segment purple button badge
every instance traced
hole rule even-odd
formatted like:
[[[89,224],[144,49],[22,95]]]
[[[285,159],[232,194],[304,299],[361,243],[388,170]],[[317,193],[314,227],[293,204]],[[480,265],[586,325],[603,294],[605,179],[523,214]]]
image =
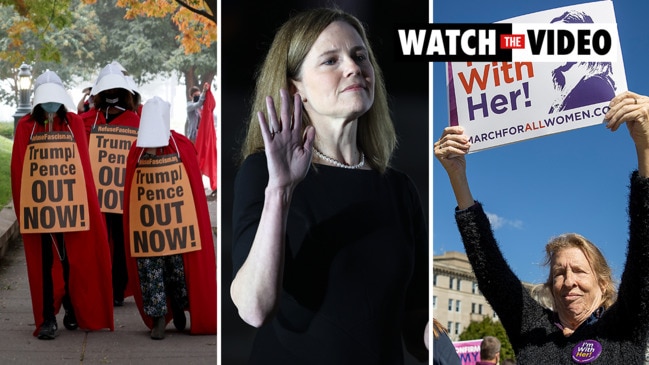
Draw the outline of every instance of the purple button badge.
[[[600,343],[594,340],[585,340],[580,342],[573,348],[572,353],[572,358],[576,363],[581,364],[589,363],[593,361],[598,358],[602,351],[602,347]]]

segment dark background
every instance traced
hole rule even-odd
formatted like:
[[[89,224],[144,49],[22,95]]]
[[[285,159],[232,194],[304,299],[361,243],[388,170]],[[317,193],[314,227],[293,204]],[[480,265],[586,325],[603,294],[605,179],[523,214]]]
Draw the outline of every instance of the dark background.
[[[221,111],[220,128],[221,198],[222,216],[218,234],[221,238],[221,271],[222,277],[220,285],[221,305],[221,363],[225,365],[245,364],[250,350],[255,330],[240,319],[230,298],[229,289],[232,277],[231,244],[233,182],[236,171],[235,155],[244,132],[254,85],[254,72],[265,56],[276,29],[294,12],[302,9],[332,5],[332,1],[279,1],[271,5],[270,1],[258,2],[222,0],[220,41],[221,45]],[[393,167],[406,173],[413,179],[419,191],[427,216],[429,211],[429,151],[428,147],[429,131],[429,67],[427,63],[396,62],[395,57],[398,25],[406,23],[429,23],[429,0],[382,0],[378,1],[362,0],[342,0],[335,3],[340,8],[353,14],[365,23],[373,50],[383,71],[399,144],[392,162]],[[406,364],[416,364],[412,357],[407,355]]]

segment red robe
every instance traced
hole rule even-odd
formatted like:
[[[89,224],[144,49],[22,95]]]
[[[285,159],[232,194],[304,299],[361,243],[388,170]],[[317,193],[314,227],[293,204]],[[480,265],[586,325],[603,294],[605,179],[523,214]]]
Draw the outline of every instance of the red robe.
[[[213,113],[215,106],[215,99],[210,89],[208,89],[205,96],[205,100],[201,111],[200,124],[197,134],[196,141],[196,149],[198,153],[199,164],[202,174],[208,176],[210,180],[210,186],[211,190],[216,190],[217,186],[217,157],[216,136]]]
[[[114,329],[111,269],[111,262],[105,223],[99,207],[89,159],[88,147],[83,124],[77,114],[69,112],[67,116],[70,126],[70,130],[56,117],[53,124],[53,131],[72,131],[81,158],[86,186],[89,214],[90,230],[84,231],[63,233],[64,240],[70,265],[69,286],[71,300],[79,327],[86,330]],[[22,234],[24,245],[33,311],[36,328],[33,334],[37,336],[38,328],[43,323],[42,272],[42,252],[41,233]],[[32,132],[37,133],[46,131],[45,126],[37,123],[27,114],[18,122],[15,134],[11,159],[11,172],[12,194],[16,215],[20,221],[20,189],[24,158]],[[62,266],[59,260],[55,259],[53,269],[55,313],[60,310],[64,289]]]
[[[89,142],[92,129],[94,125],[103,125],[108,124],[106,121],[105,115],[102,111],[92,108],[89,111],[85,112],[80,115],[85,126],[87,141]],[[134,112],[128,110],[123,112],[109,123],[111,126],[123,126],[139,128],[140,120],[140,115]],[[114,252],[114,244],[111,233],[108,237],[110,252]],[[123,298],[131,297],[132,293],[127,286],[124,292]]]
[[[184,136],[171,130],[175,143],[170,139],[169,146],[162,148],[161,154],[173,154],[179,151],[181,160],[187,172],[189,178],[196,210],[202,249],[182,254],[185,273],[185,279],[189,298],[190,326],[190,334],[216,334],[217,326],[216,273],[216,261],[210,217],[195,148],[192,142]],[[136,259],[130,256],[130,248],[129,199],[125,199],[124,212],[125,248],[129,278],[128,285],[133,293],[138,309],[144,322],[148,328],[152,328],[152,318],[144,313],[141,291]],[[127,165],[125,185],[125,197],[129,197],[133,178],[142,149],[134,144],[127,159]],[[171,309],[168,303],[167,323],[172,319]]]
[[[85,126],[87,140],[89,140],[91,131],[96,121],[96,125],[102,125],[107,124],[106,121],[105,114],[101,111],[93,108],[88,111],[81,114],[80,115]],[[137,113],[127,110],[111,121],[110,125],[128,126],[131,127],[139,128],[140,121],[140,117]]]

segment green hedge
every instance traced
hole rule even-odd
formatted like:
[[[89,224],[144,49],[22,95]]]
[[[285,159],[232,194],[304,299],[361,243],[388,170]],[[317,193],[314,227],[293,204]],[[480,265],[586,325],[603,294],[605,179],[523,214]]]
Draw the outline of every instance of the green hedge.
[[[2,136],[9,139],[13,139],[14,123],[12,122],[0,122],[0,136]]]
[[[0,136],[0,207],[4,207],[11,199],[11,191],[10,168],[11,155],[13,143],[11,139],[4,137],[4,122],[3,125],[3,136]],[[11,133],[13,133],[13,124],[11,124]]]

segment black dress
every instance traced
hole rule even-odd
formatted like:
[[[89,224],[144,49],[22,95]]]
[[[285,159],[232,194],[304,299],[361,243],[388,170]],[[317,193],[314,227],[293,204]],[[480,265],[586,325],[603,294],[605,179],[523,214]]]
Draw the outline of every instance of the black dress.
[[[351,170],[316,164],[295,190],[288,217],[283,285],[278,311],[273,320],[261,328],[257,333],[250,360],[254,364],[403,364],[402,333],[406,342],[424,345],[423,335],[428,313],[428,239],[426,222],[416,188],[405,174],[389,169],[383,174],[368,170]],[[249,253],[261,215],[268,176],[265,154],[260,153],[247,157],[235,178],[233,221],[234,229],[233,258],[234,274],[238,271]]]

